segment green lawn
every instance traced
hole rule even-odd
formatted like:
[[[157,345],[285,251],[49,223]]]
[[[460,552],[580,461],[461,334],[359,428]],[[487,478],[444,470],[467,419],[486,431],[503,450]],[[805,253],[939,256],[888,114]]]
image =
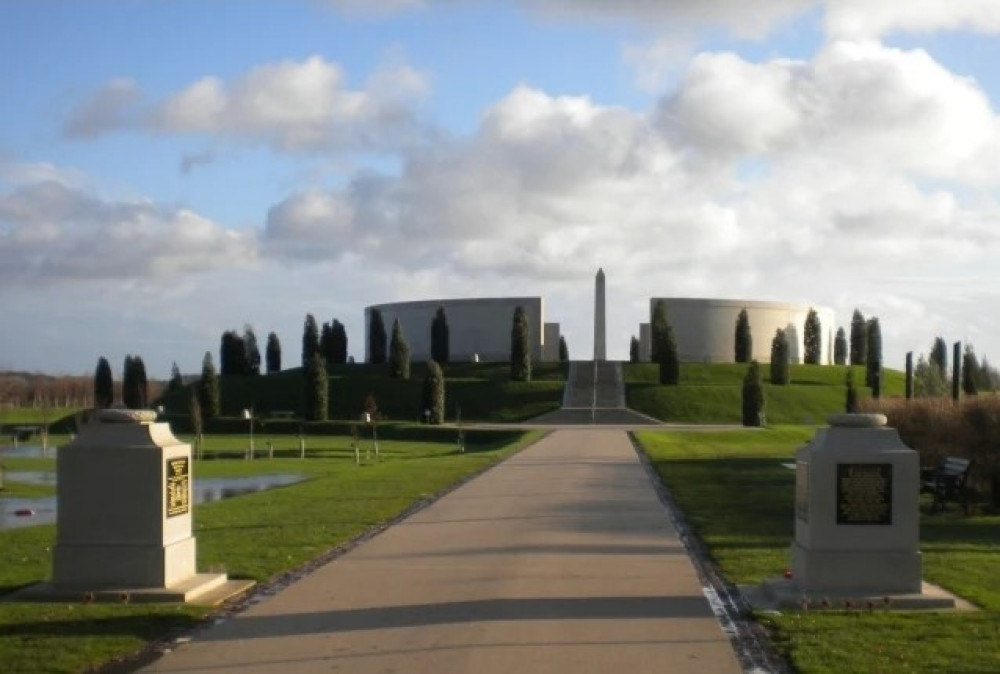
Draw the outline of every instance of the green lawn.
[[[681,363],[678,386],[663,386],[658,383],[658,366],[650,363],[625,364],[626,395],[629,407],[663,421],[687,423],[741,423],[741,388],[747,365],[727,363]],[[829,414],[843,411],[845,407],[845,368],[837,366],[790,365],[791,384],[778,387],[767,382],[768,371],[765,363],[762,370],[766,403],[765,415],[768,424],[821,424]],[[903,373],[885,369],[884,396],[903,395],[905,382]],[[864,367],[854,367],[854,377],[861,399],[870,395],[870,390],[864,387]]]
[[[421,443],[386,440],[380,442],[381,461],[356,465],[346,437],[309,438],[309,458],[259,458],[253,461],[220,459],[195,462],[194,478],[271,473],[300,473],[309,479],[294,485],[195,507],[199,570],[228,572],[229,576],[263,581],[308,562],[326,551],[405,511],[408,507],[497,462],[541,436],[537,433],[493,433],[470,434],[466,453],[458,453],[454,441]],[[130,605],[0,602],[0,672],[76,672],[140,650],[147,641],[167,635],[173,629],[189,629],[210,612],[205,608],[161,605]],[[55,527],[50,525],[0,532],[0,595],[50,577]],[[246,437],[207,437],[207,456],[246,447]],[[52,468],[52,459],[9,459],[9,469]]]
[[[565,379],[564,367],[557,363],[534,363],[531,383],[509,381],[509,365],[505,363],[457,363],[444,366],[446,390],[446,418],[451,422],[460,408],[463,421],[519,422],[560,407]],[[391,379],[385,365],[355,364],[329,367],[329,395],[330,419],[358,420],[368,394],[374,395],[381,414],[390,421],[419,421],[421,414],[421,389],[426,367],[424,363],[413,363],[409,380]],[[253,406],[262,417],[273,411],[289,411],[297,413],[303,408],[304,383],[301,369],[295,368],[271,375],[252,377],[235,376],[219,377],[223,416],[237,417],[243,409]],[[184,390],[165,392],[161,402],[172,416],[187,416],[189,392]]]
[[[954,511],[937,515],[922,515],[921,534],[925,579],[945,587],[980,606],[984,610],[970,614],[922,613],[814,612],[759,615],[759,619],[770,629],[778,646],[799,672],[1000,672],[1000,585],[1000,515],[965,517]],[[749,584],[780,575],[788,565],[788,549],[793,537],[793,511],[794,472],[779,465],[792,459],[795,449],[811,439],[812,428],[778,427],[761,431],[690,434],[645,431],[636,435],[696,533],[703,539],[725,576],[734,583]]]

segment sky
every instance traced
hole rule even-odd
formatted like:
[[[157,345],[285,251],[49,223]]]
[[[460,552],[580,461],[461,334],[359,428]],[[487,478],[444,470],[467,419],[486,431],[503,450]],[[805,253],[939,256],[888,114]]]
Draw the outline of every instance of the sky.
[[[602,266],[607,275],[609,357],[624,359],[654,296],[779,300],[831,307],[845,329],[855,308],[880,320],[886,366],[902,368],[905,352],[927,353],[936,336],[973,345],[978,355],[1000,363],[1000,8],[998,0],[701,0],[276,0],[4,0],[0,13],[0,369],[86,375],[106,356],[119,376],[125,354],[140,355],[152,378],[167,378],[173,363],[196,374],[207,350],[217,360],[221,333],[252,326],[261,345],[272,330],[281,340],[285,367],[299,363],[304,316],[346,324],[351,356],[364,358],[363,308],[375,303],[457,297],[542,296],[546,321],[560,322],[572,358],[592,355],[594,274]]]

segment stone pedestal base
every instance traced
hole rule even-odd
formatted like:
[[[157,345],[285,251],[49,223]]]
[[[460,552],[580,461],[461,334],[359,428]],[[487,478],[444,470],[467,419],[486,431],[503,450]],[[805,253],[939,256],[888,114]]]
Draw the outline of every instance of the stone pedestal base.
[[[810,550],[794,542],[791,548],[791,557],[793,577],[798,586],[810,592],[845,592],[880,595],[889,594],[921,593],[922,561],[920,552],[911,550],[842,550],[838,551],[820,550]]]
[[[39,601],[133,603],[156,602],[185,603],[208,606],[214,606],[248,591],[256,584],[252,580],[229,580],[226,574],[211,574],[205,573],[192,575],[167,587],[152,587],[106,586],[98,588],[71,588],[56,586],[51,583],[39,583],[4,596],[0,601]]]
[[[53,555],[53,586],[74,590],[82,588],[94,590],[106,587],[153,588],[163,588],[174,585],[196,574],[196,541],[193,536],[167,545],[113,545],[109,544],[57,543]]]
[[[754,609],[769,611],[777,610],[892,611],[914,610],[961,611],[976,611],[976,607],[939,587],[924,582],[916,593],[871,593],[846,591],[836,592],[816,592],[804,590],[791,579],[775,578],[765,580],[759,585],[738,587],[744,598]]]

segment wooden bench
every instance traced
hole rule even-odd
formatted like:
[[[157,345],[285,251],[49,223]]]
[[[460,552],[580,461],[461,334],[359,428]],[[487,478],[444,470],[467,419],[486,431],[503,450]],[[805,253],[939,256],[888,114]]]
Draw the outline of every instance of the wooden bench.
[[[942,510],[946,502],[950,501],[963,506],[964,511],[968,514],[970,507],[970,490],[968,486],[968,477],[972,464],[972,460],[956,457],[945,457],[934,468],[923,468],[921,472],[921,493],[929,493],[933,495],[932,511]]]

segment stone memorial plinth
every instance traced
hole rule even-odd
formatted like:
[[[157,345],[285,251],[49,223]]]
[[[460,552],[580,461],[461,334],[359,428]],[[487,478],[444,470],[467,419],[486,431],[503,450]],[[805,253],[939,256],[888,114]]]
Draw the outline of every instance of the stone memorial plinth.
[[[886,606],[894,608],[954,608],[955,598],[922,582],[922,565],[919,547],[919,502],[920,470],[918,453],[903,444],[896,430],[885,426],[887,417],[877,414],[842,414],[829,417],[830,427],[819,429],[810,443],[797,451],[795,466],[795,535],[791,547],[790,577],[765,581],[762,587],[764,597],[779,606]]]
[[[253,585],[247,581],[229,581],[224,573],[196,573],[196,541],[192,534],[193,486],[191,447],[174,437],[167,423],[156,423],[156,412],[116,409],[98,411],[73,442],[57,450],[57,533],[53,556],[53,578],[50,582],[27,589],[27,594],[40,596],[101,598],[105,596],[117,599],[216,603]]]

